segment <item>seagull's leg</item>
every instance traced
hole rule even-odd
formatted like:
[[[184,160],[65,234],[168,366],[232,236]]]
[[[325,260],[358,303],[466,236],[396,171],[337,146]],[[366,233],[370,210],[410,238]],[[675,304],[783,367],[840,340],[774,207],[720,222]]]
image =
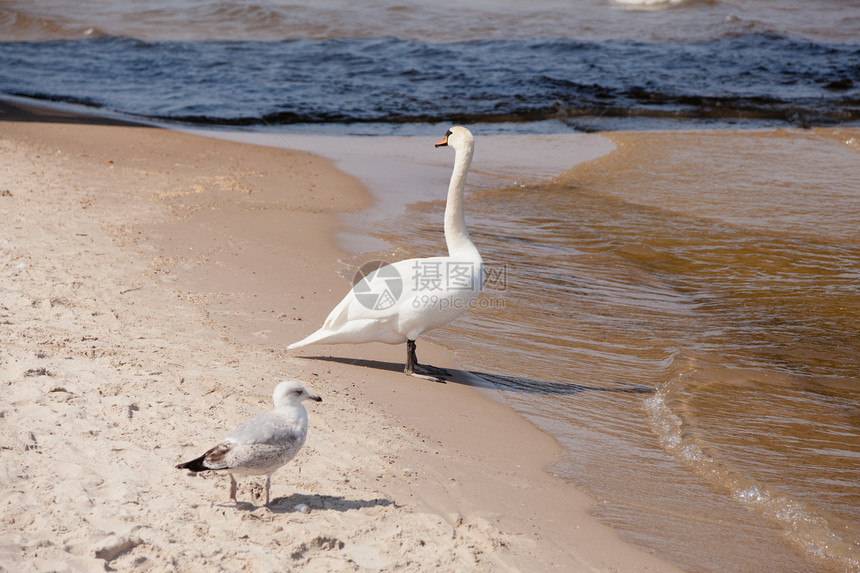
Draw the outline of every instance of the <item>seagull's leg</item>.
[[[234,503],[238,503],[236,499],[237,487],[237,482],[234,477],[232,473],[230,473],[231,485],[230,494],[230,498]]]
[[[265,505],[268,507],[270,502],[270,498],[269,494],[270,490],[270,486],[271,474],[267,474],[266,485],[266,501]]]
[[[422,365],[417,362],[416,349],[416,342],[413,340],[407,340],[407,355],[406,366],[404,372],[410,375],[438,382],[444,382],[444,377],[448,377],[452,375],[447,370],[427,365]]]

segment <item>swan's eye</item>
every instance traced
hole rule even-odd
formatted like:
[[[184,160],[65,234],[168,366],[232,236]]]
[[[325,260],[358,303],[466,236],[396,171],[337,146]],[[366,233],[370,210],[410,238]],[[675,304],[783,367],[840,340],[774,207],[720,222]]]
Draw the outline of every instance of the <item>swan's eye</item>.
[[[445,136],[448,137],[452,135],[452,131],[450,129],[446,132]]]

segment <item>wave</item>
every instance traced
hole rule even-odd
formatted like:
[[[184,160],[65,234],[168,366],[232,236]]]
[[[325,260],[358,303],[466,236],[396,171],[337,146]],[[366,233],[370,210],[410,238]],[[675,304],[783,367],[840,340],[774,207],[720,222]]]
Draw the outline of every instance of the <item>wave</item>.
[[[31,14],[11,8],[0,6],[0,37],[7,41],[32,39],[47,40],[66,38],[88,38],[101,37],[107,34],[95,26],[71,22],[58,16],[54,17],[45,15]]]
[[[703,439],[702,432],[692,421],[692,414],[683,393],[690,392],[690,385],[697,385],[695,378],[715,381],[721,377],[718,373],[705,370],[693,360],[689,360],[686,368],[658,387],[655,393],[644,402],[651,428],[663,449],[705,482],[728,493],[734,501],[781,527],[787,539],[802,553],[820,561],[833,564],[846,571],[860,571],[860,554],[856,539],[846,539],[844,529],[830,523],[832,519],[819,510],[772,485],[764,483],[745,474],[721,457],[720,451],[708,446]]]
[[[670,120],[676,122],[809,125],[829,125],[860,121],[860,46],[804,41],[771,34],[755,34],[712,41],[684,44],[628,41],[584,42],[569,40],[493,40],[447,43],[431,43],[384,38],[352,40],[299,40],[276,42],[152,42],[113,36],[77,40],[0,43],[0,93],[52,101],[79,103],[143,118],[196,124],[246,126],[334,123],[509,123],[557,120],[578,128],[592,124],[606,129],[615,120]]]
[[[611,0],[613,4],[617,4],[626,8],[637,9],[657,10],[681,6],[683,6],[690,3],[689,0]]]
[[[671,41],[694,41],[756,31],[819,39],[855,42],[858,36],[857,7],[850,2],[829,2],[826,9],[802,0],[787,0],[778,3],[747,0],[592,0],[539,2],[532,6],[521,3],[478,0],[427,2],[416,0],[369,0],[360,3],[338,0],[317,3],[310,0],[279,1],[231,0],[208,2],[197,0],[173,0],[169,2],[122,2],[43,0],[7,0],[0,4],[0,38],[7,40],[46,40],[83,37],[91,29],[109,35],[134,37],[150,40],[262,40],[348,38],[372,38],[392,34],[405,39],[427,41],[456,41],[479,38],[490,39],[524,39],[562,37],[594,41],[618,38]],[[450,17],[454,3],[458,18]]]

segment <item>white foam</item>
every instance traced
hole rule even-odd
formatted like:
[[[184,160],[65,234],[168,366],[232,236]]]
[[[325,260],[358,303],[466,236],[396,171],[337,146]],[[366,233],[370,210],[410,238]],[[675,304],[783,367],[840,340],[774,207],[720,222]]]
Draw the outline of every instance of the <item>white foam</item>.
[[[860,571],[860,557],[851,543],[844,540],[836,533],[825,518],[796,500],[786,495],[778,494],[770,488],[744,475],[706,454],[696,442],[696,436],[685,424],[681,416],[672,411],[669,397],[673,389],[683,387],[684,374],[661,386],[644,404],[651,427],[664,450],[686,466],[699,478],[720,489],[728,490],[730,497],[743,506],[758,513],[764,518],[777,523],[784,529],[786,538],[810,556],[837,563],[848,571]]]
[[[659,9],[682,4],[687,0],[612,0],[613,3],[632,8],[636,8]]]

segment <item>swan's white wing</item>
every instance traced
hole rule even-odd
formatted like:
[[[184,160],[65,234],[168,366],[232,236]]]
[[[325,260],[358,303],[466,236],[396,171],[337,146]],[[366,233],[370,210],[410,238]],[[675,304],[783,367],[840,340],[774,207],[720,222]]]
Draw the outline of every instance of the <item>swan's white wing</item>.
[[[483,278],[483,265],[479,255],[475,257],[448,256],[409,260],[397,265],[404,278],[404,289],[398,302],[398,329],[407,339],[414,340],[422,333],[445,325],[451,322],[472,306],[481,293]]]
[[[464,312],[480,293],[483,274],[483,268],[480,257],[434,257],[430,258],[409,259],[381,267],[358,282],[328,316],[321,329],[289,348],[295,348],[316,342],[331,343],[357,343],[377,341],[391,343],[399,343],[415,338],[424,332],[448,323]]]
[[[396,302],[402,295],[404,282],[401,274],[401,267],[411,261],[407,260],[381,267],[369,274],[356,284],[330,313],[319,330],[298,342],[287,347],[291,349],[318,342],[325,343],[357,343],[378,341],[392,344],[406,341],[392,326],[397,320]]]

